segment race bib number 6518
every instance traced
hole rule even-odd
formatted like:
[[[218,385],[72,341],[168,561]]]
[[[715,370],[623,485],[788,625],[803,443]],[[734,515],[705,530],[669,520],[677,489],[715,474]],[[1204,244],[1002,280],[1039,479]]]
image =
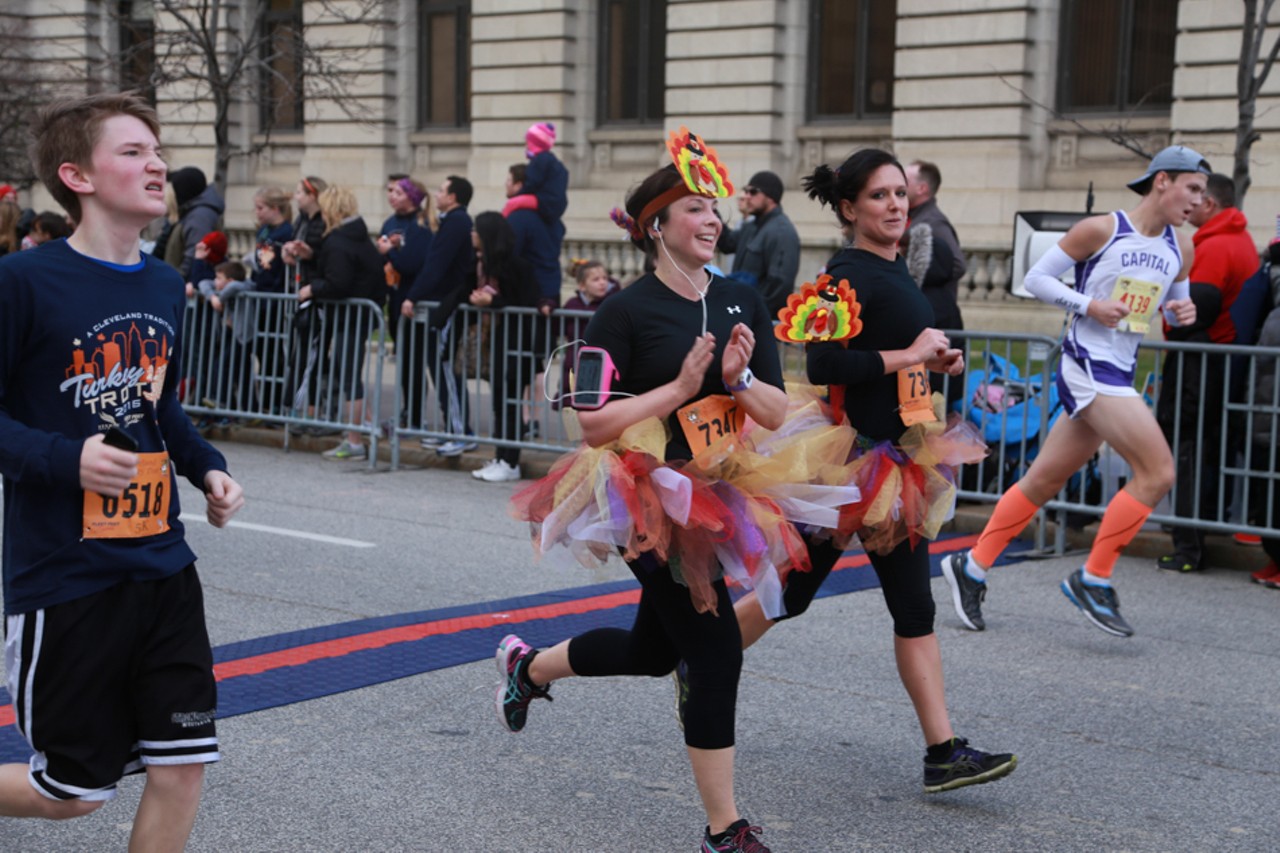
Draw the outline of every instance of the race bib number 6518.
[[[167,532],[170,501],[170,462],[166,452],[138,453],[138,474],[118,497],[107,497],[87,490],[84,497],[83,526],[83,538],[138,538]]]

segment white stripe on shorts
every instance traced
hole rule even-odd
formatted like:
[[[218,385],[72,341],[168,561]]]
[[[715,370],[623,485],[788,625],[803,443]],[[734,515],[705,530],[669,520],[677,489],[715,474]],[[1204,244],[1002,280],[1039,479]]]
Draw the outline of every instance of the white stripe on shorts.
[[[1082,364],[1073,357],[1065,353],[1060,357],[1059,374],[1074,402],[1075,408],[1066,407],[1070,418],[1078,418],[1085,408],[1092,403],[1097,395],[1116,397],[1137,397],[1138,393],[1131,384],[1123,385],[1114,385],[1096,381],[1093,375],[1091,362],[1086,361]]]

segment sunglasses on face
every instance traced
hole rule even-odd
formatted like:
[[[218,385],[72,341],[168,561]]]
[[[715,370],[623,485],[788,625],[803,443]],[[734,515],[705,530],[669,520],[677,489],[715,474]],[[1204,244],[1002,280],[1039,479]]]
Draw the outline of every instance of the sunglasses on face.
[[[759,188],[749,186],[743,189],[744,195],[752,196],[761,193],[761,191]]]

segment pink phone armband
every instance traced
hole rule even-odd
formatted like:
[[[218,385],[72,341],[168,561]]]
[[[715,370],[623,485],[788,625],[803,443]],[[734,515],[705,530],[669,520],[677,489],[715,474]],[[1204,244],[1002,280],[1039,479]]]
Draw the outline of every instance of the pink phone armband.
[[[599,409],[609,399],[612,382],[620,377],[618,372],[608,352],[602,348],[591,346],[582,346],[577,356],[571,405],[576,409],[587,410]]]

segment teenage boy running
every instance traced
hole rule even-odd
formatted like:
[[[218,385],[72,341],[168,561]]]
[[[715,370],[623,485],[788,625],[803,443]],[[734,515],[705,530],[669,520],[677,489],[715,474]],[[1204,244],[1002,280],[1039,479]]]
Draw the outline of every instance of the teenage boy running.
[[[1061,582],[1062,591],[1093,625],[1114,636],[1130,637],[1134,630],[1121,614],[1111,577],[1117,559],[1173,484],[1174,465],[1170,449],[1153,414],[1133,386],[1137,349],[1148,327],[1161,310],[1171,326],[1191,326],[1197,318],[1188,280],[1193,258],[1192,239],[1177,230],[1201,203],[1211,169],[1202,156],[1188,147],[1171,146],[1155,155],[1144,174],[1127,185],[1143,198],[1130,210],[1095,216],[1080,221],[1028,271],[1024,285],[1035,297],[1069,311],[1073,319],[1064,339],[1056,383],[1068,417],[1058,419],[1028,472],[1003,495],[971,553],[953,555],[943,561],[943,573],[952,589],[954,609],[970,630],[985,629],[981,606],[987,590],[986,574],[1009,543],[1105,441],[1130,465],[1134,476],[1108,503],[1086,563]],[[1063,284],[1058,276],[1074,268],[1075,289]]]
[[[0,262],[0,467],[4,488],[3,582],[7,682],[19,728],[34,752],[29,764],[0,765],[0,816],[62,819],[86,815],[113,797],[123,775],[146,771],[146,781],[133,825],[130,849],[181,850],[196,817],[205,764],[219,759],[214,721],[216,694],[200,584],[179,518],[176,471],[205,493],[208,521],[221,528],[243,504],[242,490],[226,472],[225,458],[197,435],[175,398],[185,297],[183,279],[172,267],[139,252],[139,232],[163,211],[166,168],[159,145],[155,110],[133,95],[105,94],[51,104],[40,113],[31,152],[37,175],[79,226],[71,237]]]

